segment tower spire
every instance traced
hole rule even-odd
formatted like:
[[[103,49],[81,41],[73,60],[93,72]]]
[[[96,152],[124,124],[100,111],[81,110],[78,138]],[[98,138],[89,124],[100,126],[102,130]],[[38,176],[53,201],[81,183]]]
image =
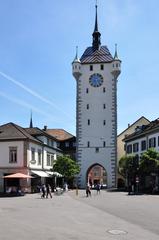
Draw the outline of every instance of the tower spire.
[[[116,60],[120,59],[118,57],[117,48],[117,44],[115,44],[115,50],[114,59]]]
[[[32,111],[31,111],[30,124],[30,126],[28,127],[32,128],[33,128],[33,126],[32,115]]]
[[[97,7],[97,2],[96,0],[95,11],[95,25],[93,35],[92,33],[93,39],[93,44],[92,42],[93,48],[94,50],[98,50],[101,44],[100,37],[101,35],[99,31],[98,30],[98,18],[97,9],[98,5]]]

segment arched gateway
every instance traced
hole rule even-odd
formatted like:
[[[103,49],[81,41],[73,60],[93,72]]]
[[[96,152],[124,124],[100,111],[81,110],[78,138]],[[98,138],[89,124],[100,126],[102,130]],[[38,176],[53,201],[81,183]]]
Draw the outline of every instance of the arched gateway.
[[[104,187],[107,187],[107,174],[106,169],[102,166],[100,164],[96,163],[89,167],[89,169],[87,171],[86,177],[86,181],[91,187],[95,187],[98,183],[99,184]]]
[[[98,165],[103,166],[107,173],[107,184],[108,188],[116,187],[117,157],[117,78],[120,73],[120,68],[121,62],[118,57],[116,48],[114,58],[111,54],[106,46],[101,46],[101,34],[98,30],[97,13],[97,5],[96,7],[95,27],[94,28],[92,46],[87,48],[80,59],[78,59],[77,53],[72,65],[73,76],[75,77],[77,83],[76,102],[76,126],[77,148],[77,161],[81,168],[78,178],[78,183],[79,187],[84,188],[87,182],[86,178],[88,169],[92,166],[98,163]]]

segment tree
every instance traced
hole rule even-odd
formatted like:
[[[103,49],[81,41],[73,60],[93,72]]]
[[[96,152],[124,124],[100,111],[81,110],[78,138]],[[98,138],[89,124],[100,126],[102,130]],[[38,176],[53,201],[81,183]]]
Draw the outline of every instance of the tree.
[[[156,172],[159,165],[159,154],[155,149],[151,148],[149,149],[144,153],[141,155],[141,157],[139,169],[141,175],[150,175],[152,173]]]
[[[129,174],[130,177],[134,171],[134,156],[132,155],[128,156],[123,156],[119,161],[119,173],[126,179]]]
[[[126,187],[127,187],[131,185],[136,185],[136,178],[138,173],[139,161],[138,155],[132,155],[128,156],[124,156],[120,159],[119,164],[119,173],[125,178],[126,182],[125,181]]]
[[[63,175],[63,176],[67,181],[72,180],[75,176],[76,175],[80,172],[80,168],[78,164],[72,159],[67,155],[62,155],[64,156],[59,156],[56,161],[53,167],[53,171],[56,171]]]

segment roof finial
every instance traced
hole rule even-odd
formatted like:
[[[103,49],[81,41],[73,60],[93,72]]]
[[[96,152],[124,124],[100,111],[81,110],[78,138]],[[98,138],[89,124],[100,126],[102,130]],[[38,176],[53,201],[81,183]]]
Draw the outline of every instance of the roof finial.
[[[33,127],[32,114],[32,109],[31,111],[30,124],[30,128],[34,128]]]
[[[114,59],[120,59],[118,58],[117,49],[117,44],[115,44],[115,52]]]
[[[75,59],[78,59],[78,46],[76,46],[76,54]]]
[[[96,11],[95,24],[94,32],[98,32],[98,23],[97,10],[97,6],[98,8],[97,4],[97,0],[96,1],[96,6],[95,4]]]
[[[99,31],[98,30],[98,18],[97,14],[98,16],[97,11],[97,6],[98,8],[97,4],[97,0],[96,1],[96,5],[95,6],[96,10],[94,11],[96,11],[95,16],[95,24],[94,31],[92,35],[93,37],[93,44],[92,44],[94,49],[96,50],[99,49],[101,43],[100,38],[101,35]]]

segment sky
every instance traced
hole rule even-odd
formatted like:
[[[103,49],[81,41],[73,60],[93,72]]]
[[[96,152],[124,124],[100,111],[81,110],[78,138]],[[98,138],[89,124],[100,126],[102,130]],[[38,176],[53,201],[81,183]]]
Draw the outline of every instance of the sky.
[[[76,82],[72,75],[72,68],[71,64],[75,56],[76,46],[78,46],[78,55],[81,56],[86,48],[92,44],[92,34],[94,29],[95,17],[95,0],[82,0],[78,1],[70,0],[61,0],[57,1],[51,0],[0,0],[0,125],[10,122],[13,122],[23,127],[29,126],[31,112],[32,110],[33,126],[41,128],[46,125],[50,128],[61,128],[73,134],[76,134]],[[101,39],[102,45],[107,45],[113,56],[116,42],[118,45],[118,53],[119,57],[122,61],[122,72],[118,79],[118,134],[143,115],[151,121],[159,117],[158,111],[159,101],[159,96],[158,92],[159,86],[159,13],[158,15],[159,4],[158,0],[147,1],[143,0],[98,0],[98,26],[101,33]]]

